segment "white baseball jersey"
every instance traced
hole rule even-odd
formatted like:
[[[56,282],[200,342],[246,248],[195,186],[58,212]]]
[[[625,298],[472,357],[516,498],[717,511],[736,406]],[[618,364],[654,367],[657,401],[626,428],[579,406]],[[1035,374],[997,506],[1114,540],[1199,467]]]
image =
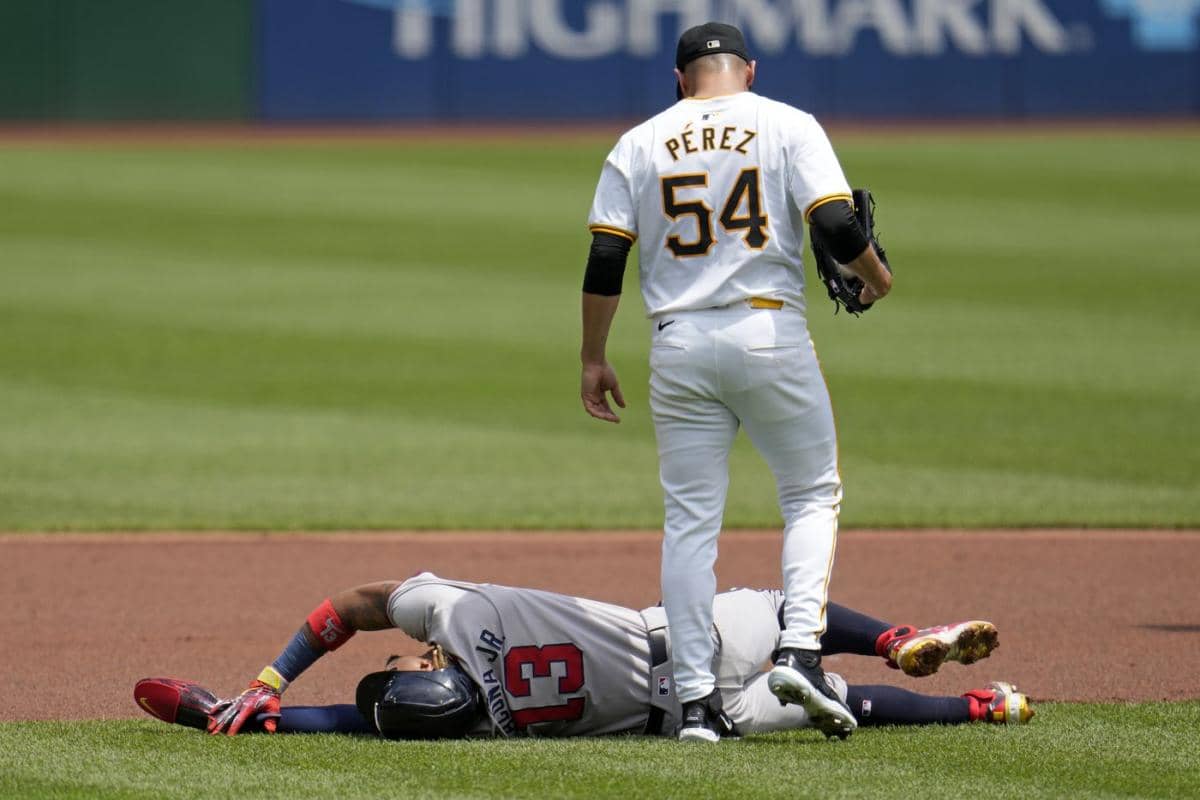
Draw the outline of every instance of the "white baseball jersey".
[[[841,494],[831,402],[808,333],[804,311],[803,238],[807,215],[825,202],[850,198],[850,188],[825,133],[812,116],[749,91],[721,97],[683,100],[623,135],[604,164],[590,215],[590,229],[640,239],[640,278],[646,313],[651,317],[650,394],[664,494],[663,600],[671,631],[676,695],[685,701],[700,699],[719,687],[710,632],[714,622],[715,562],[728,485],[728,454],[739,429],[744,430],[774,472],[784,524],[783,583],[786,592],[784,648],[817,648],[823,630]]]
[[[394,625],[416,640],[438,644],[454,658],[480,688],[490,716],[476,734],[574,736],[643,731],[652,705],[665,710],[665,732],[671,732],[681,714],[671,686],[669,660],[652,671],[646,617],[662,616],[660,608],[637,611],[610,604],[538,590],[446,580],[424,572],[402,583],[388,599],[388,615]],[[762,666],[779,642],[778,610],[783,601],[781,592],[741,590],[718,595],[713,639],[722,643],[714,665],[729,714],[745,733],[807,726],[804,710],[796,706],[782,707],[766,688]]]
[[[850,198],[850,188],[823,129],[810,114],[748,91],[709,99],[685,99],[624,134],[606,159],[589,216],[590,230],[620,234],[631,240],[640,239],[640,280],[647,316],[724,306],[751,297],[775,298],[802,310],[804,282],[802,263],[803,228],[809,212],[826,201]]]

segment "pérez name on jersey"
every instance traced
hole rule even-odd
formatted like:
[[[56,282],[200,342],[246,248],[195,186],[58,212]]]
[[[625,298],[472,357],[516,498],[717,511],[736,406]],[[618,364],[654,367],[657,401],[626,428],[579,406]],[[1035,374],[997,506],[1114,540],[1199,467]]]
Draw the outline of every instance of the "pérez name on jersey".
[[[693,122],[688,122],[680,132],[663,143],[674,161],[678,161],[682,155],[703,152],[721,151],[736,152],[746,156],[751,154],[744,148],[758,135],[755,131],[731,125],[719,126],[704,126],[697,129],[692,128]]]

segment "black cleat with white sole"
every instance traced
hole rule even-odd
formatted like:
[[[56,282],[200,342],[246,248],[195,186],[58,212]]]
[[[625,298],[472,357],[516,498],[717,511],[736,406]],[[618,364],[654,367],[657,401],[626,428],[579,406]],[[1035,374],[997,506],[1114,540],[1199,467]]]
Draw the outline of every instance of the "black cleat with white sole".
[[[821,655],[819,651],[785,648],[780,650],[774,666],[768,677],[768,687],[783,705],[790,703],[800,705],[805,709],[813,725],[828,737],[836,736],[845,740],[858,726],[853,715],[828,682],[821,666]]]
[[[683,718],[678,737],[682,741],[696,741],[716,743],[723,737],[738,738],[732,721],[724,711],[719,691],[715,690],[709,695],[699,700],[683,703]]]

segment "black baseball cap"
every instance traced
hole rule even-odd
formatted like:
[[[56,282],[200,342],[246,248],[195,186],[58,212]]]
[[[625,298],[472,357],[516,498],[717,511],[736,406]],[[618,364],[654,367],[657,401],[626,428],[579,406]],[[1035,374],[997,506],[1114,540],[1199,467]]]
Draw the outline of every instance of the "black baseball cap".
[[[735,54],[749,64],[751,60],[743,34],[736,26],[717,22],[708,22],[688,29],[681,35],[677,45],[675,67],[682,71],[688,63],[704,56],[722,53]],[[676,88],[677,99],[682,99],[682,94],[677,83]]]
[[[748,63],[751,61],[742,31],[735,26],[717,22],[709,22],[688,29],[680,36],[676,53],[676,68],[683,70],[688,63],[703,56],[721,53],[729,53],[737,55]]]

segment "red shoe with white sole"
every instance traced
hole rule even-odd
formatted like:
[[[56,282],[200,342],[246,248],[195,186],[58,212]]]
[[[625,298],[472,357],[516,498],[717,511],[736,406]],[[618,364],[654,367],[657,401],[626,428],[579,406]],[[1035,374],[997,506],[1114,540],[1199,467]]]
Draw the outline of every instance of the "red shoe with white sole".
[[[900,669],[909,676],[920,677],[934,674],[946,660],[968,665],[987,657],[998,647],[998,631],[992,623],[980,619],[963,622],[920,629],[910,626],[896,626],[881,635],[876,644],[876,653],[886,659],[891,667]]]

